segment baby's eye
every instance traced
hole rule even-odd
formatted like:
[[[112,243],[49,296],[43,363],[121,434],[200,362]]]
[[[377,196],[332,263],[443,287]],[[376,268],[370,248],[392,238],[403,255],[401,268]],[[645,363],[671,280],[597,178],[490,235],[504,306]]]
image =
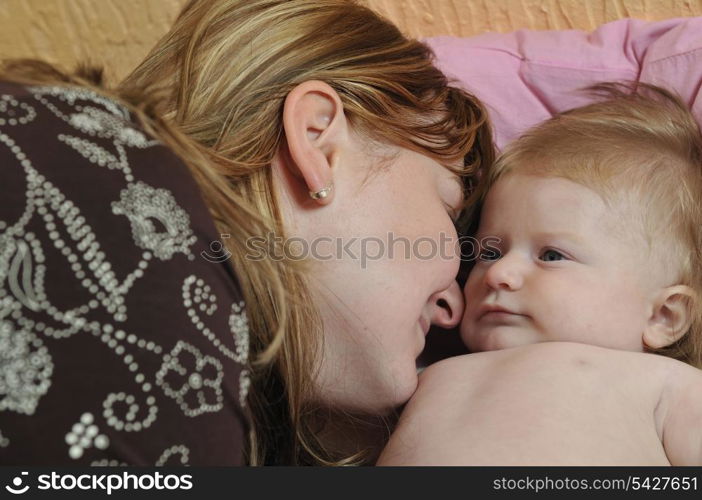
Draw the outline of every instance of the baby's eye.
[[[562,260],[566,258],[563,254],[557,251],[552,249],[549,249],[544,251],[540,257],[541,260],[546,261],[555,261]]]

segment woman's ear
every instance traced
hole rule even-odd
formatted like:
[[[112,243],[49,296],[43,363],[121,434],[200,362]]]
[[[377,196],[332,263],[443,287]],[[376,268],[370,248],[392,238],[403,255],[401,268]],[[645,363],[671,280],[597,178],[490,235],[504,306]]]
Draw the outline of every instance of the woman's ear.
[[[320,81],[307,81],[295,87],[286,98],[283,111],[283,123],[287,148],[284,163],[293,179],[300,181],[298,185],[287,186],[291,189],[303,192],[294,194],[297,199],[313,199],[320,204],[328,204],[333,200],[334,168],[347,135],[347,124],[341,101],[336,91],[327,84]]]
[[[684,285],[675,285],[661,290],[654,303],[653,310],[643,334],[643,341],[646,346],[652,349],[657,349],[669,346],[686,334],[692,325],[692,306],[697,297],[691,287]]]

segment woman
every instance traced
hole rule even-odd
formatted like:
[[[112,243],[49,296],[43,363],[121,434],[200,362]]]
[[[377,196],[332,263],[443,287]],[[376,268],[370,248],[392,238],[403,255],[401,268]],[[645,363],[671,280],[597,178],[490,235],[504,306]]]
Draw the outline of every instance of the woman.
[[[385,424],[380,420],[409,399],[417,384],[415,359],[421,353],[430,323],[455,327],[462,312],[462,296],[455,280],[460,260],[449,244],[444,259],[406,258],[398,245],[394,259],[384,254],[367,263],[354,239],[401,241],[457,239],[453,219],[460,210],[464,197],[462,181],[492,157],[491,135],[483,108],[469,94],[448,86],[445,76],[431,64],[430,51],[418,42],[405,39],[396,28],[362,6],[339,0],[326,1],[190,1],[169,33],[119,89],[117,97],[178,127],[143,117],[146,125],[188,162],[228,250],[244,296],[252,352],[247,356],[225,339],[209,337],[227,332],[209,330],[189,315],[213,345],[194,345],[190,357],[216,368],[250,360],[253,379],[247,402],[252,428],[249,462],[287,464],[368,461],[361,452],[382,446]],[[86,158],[122,171],[129,201],[111,203],[113,215],[136,214],[133,233],[151,235],[160,223],[176,236],[182,231],[165,219],[152,223],[147,217],[164,212],[160,207],[146,213],[142,204],[163,189],[171,206],[195,203],[178,197],[177,184],[186,182],[174,173],[157,181],[144,164],[129,171],[100,150],[134,154],[121,138],[138,134],[126,125],[111,125],[117,139],[113,149],[99,141],[115,118],[96,108],[98,99],[54,90],[61,102],[45,101],[44,91],[31,86],[26,107],[35,99],[50,112],[60,109],[61,127],[83,128],[81,136],[61,130],[50,131]],[[188,373],[184,351],[173,339],[191,342],[186,333],[175,329],[161,341],[170,356],[143,370],[151,389],[168,398],[153,402],[154,428],[165,424],[179,410],[203,426],[205,412],[222,413],[236,401],[220,403],[218,384],[231,386],[236,373],[207,378],[196,369],[184,385],[167,378]],[[106,415],[92,409],[82,422],[82,414],[66,440],[76,447],[70,459],[82,459],[100,447],[125,462],[146,463],[150,459],[133,439],[146,435],[141,425],[130,442]],[[339,252],[321,260],[293,261],[289,244],[277,241],[279,237],[297,237],[299,241],[316,242],[319,253]],[[196,301],[197,293],[190,293],[191,277],[206,273],[181,259],[171,274],[183,273],[183,303]],[[24,81],[46,83],[63,77],[32,66],[24,68]],[[128,391],[115,392],[109,403],[133,415],[141,401],[128,400]],[[78,450],[87,429],[110,432],[96,445],[88,438],[85,447]],[[97,178],[90,191],[100,199],[113,196]],[[266,237],[263,256],[252,252],[254,237]],[[12,436],[29,428],[13,418]],[[37,426],[42,414],[40,405],[30,416]],[[180,318],[180,305],[173,305],[171,323]],[[66,165],[59,170],[76,177],[75,167]],[[186,396],[203,397],[207,405],[190,402]],[[51,389],[40,401],[63,392]],[[127,319],[133,321],[132,305],[127,304]],[[228,432],[207,432],[215,440]],[[240,313],[232,314],[235,324],[244,321]],[[135,235],[136,247],[148,245]],[[212,296],[202,284],[200,296]]]
[[[455,237],[448,214],[461,205],[451,174],[470,177],[481,164],[491,161],[490,133],[482,106],[473,98],[451,87],[434,69],[425,49],[367,10],[351,2],[262,1],[189,2],[172,30],[123,84],[123,88],[160,88],[167,97],[163,114],[206,147],[229,172],[232,187],[250,200],[275,234],[300,237],[309,243],[324,237],[383,237],[391,230],[396,237],[440,239],[441,233]],[[367,442],[337,422],[359,422],[359,415],[384,415],[408,400],[417,385],[414,362],[424,343],[421,333],[428,322],[446,327],[457,324],[462,308],[454,278],[459,265],[452,259],[400,259],[385,257],[366,270],[348,258],[309,262],[302,275],[286,261],[280,263],[290,303],[282,347],[269,372],[262,371],[254,383],[252,402],[254,426],[274,425],[286,429],[275,437],[258,432],[251,462],[331,463],[364,448]],[[648,70],[690,50],[680,45],[680,33],[694,33],[695,26],[673,21],[656,25],[626,21],[606,26],[594,35],[566,34],[490,35],[472,40],[438,38],[431,41],[445,70],[486,98],[498,121],[498,140],[502,145],[512,132],[538,120],[540,115],[576,101],[577,96],[567,93],[592,79],[630,75],[641,63],[627,48],[650,46],[658,57],[646,61]],[[270,331],[271,305],[264,302],[254,316],[258,351],[269,341],[264,332]],[[243,280],[250,309],[260,298],[260,291]],[[318,410],[345,412],[321,426]],[[651,75],[673,79],[676,73],[665,67]],[[284,386],[287,396],[283,404],[271,406]],[[522,84],[520,73],[531,80]],[[602,72],[591,71],[599,63]]]
[[[310,260],[305,267],[288,259],[276,262],[287,296],[287,309],[270,300],[268,285],[249,281],[246,273],[257,263],[246,259],[245,240],[230,238],[233,261],[244,290],[252,331],[252,354],[258,356],[266,345],[280,345],[271,366],[260,370],[254,379],[249,403],[256,432],[252,463],[333,463],[363,450],[354,448],[359,439],[352,432],[350,443],[339,442],[346,429],[326,425],[329,410],[349,414],[332,422],[386,415],[409,399],[417,384],[415,360],[422,350],[429,322],[447,327],[456,325],[462,312],[462,299],[455,279],[460,261],[454,251],[444,259],[408,259],[385,256],[362,268],[353,238],[406,238],[413,242],[421,237],[438,240],[442,233],[455,242],[456,232],[451,217],[460,210],[464,194],[458,177],[468,178],[483,162],[492,160],[491,137],[484,110],[473,97],[448,85],[444,76],[431,64],[430,53],[421,43],[404,38],[396,28],[367,9],[348,1],[258,1],[189,2],[170,32],[122,84],[123,91],[147,88],[165,94],[165,106],[158,111],[206,148],[221,177],[221,188],[235,195],[269,232],[310,242],[333,237],[334,243],[322,241],[322,253],[351,244],[350,251],[326,260]],[[283,320],[286,333],[276,338],[272,335]],[[260,431],[267,426],[281,430],[277,435]],[[225,219],[222,232],[230,232]]]

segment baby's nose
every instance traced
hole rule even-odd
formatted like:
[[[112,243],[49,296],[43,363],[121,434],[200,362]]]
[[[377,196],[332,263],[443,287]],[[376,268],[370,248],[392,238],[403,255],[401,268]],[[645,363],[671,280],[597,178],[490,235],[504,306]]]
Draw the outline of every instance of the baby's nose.
[[[516,261],[516,257],[505,255],[491,264],[485,274],[485,281],[488,286],[496,290],[502,289],[511,290],[519,290],[523,285],[523,271],[520,267],[519,263]]]

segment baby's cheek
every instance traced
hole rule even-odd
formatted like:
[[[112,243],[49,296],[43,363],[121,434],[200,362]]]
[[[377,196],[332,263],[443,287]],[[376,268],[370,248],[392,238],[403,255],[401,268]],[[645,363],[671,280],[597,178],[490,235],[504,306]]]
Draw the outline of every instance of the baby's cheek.
[[[554,309],[545,323],[543,331],[544,337],[549,341],[574,342],[607,347],[607,338],[611,337],[608,332],[609,329],[604,329],[602,325],[607,323],[606,315],[603,311],[587,314],[579,308],[567,309],[563,309]]]
[[[479,301],[481,298],[480,287],[480,283],[482,283],[484,274],[480,268],[474,267],[467,276],[463,291],[465,302],[467,307],[472,301]]]
[[[464,342],[469,329],[472,322],[474,322],[478,307],[479,307],[482,299],[478,295],[477,290],[474,289],[469,281],[464,287],[463,292],[465,307],[459,328]]]
[[[463,317],[459,326],[460,338],[464,345],[468,346],[470,334],[470,328],[468,316],[468,309],[464,313]]]
[[[531,316],[531,327],[534,331],[541,339],[541,341],[566,341],[579,342],[582,335],[581,330],[582,326],[578,321],[578,317],[577,312],[562,306],[558,308],[558,304],[550,304],[546,307],[541,307],[539,311]]]

